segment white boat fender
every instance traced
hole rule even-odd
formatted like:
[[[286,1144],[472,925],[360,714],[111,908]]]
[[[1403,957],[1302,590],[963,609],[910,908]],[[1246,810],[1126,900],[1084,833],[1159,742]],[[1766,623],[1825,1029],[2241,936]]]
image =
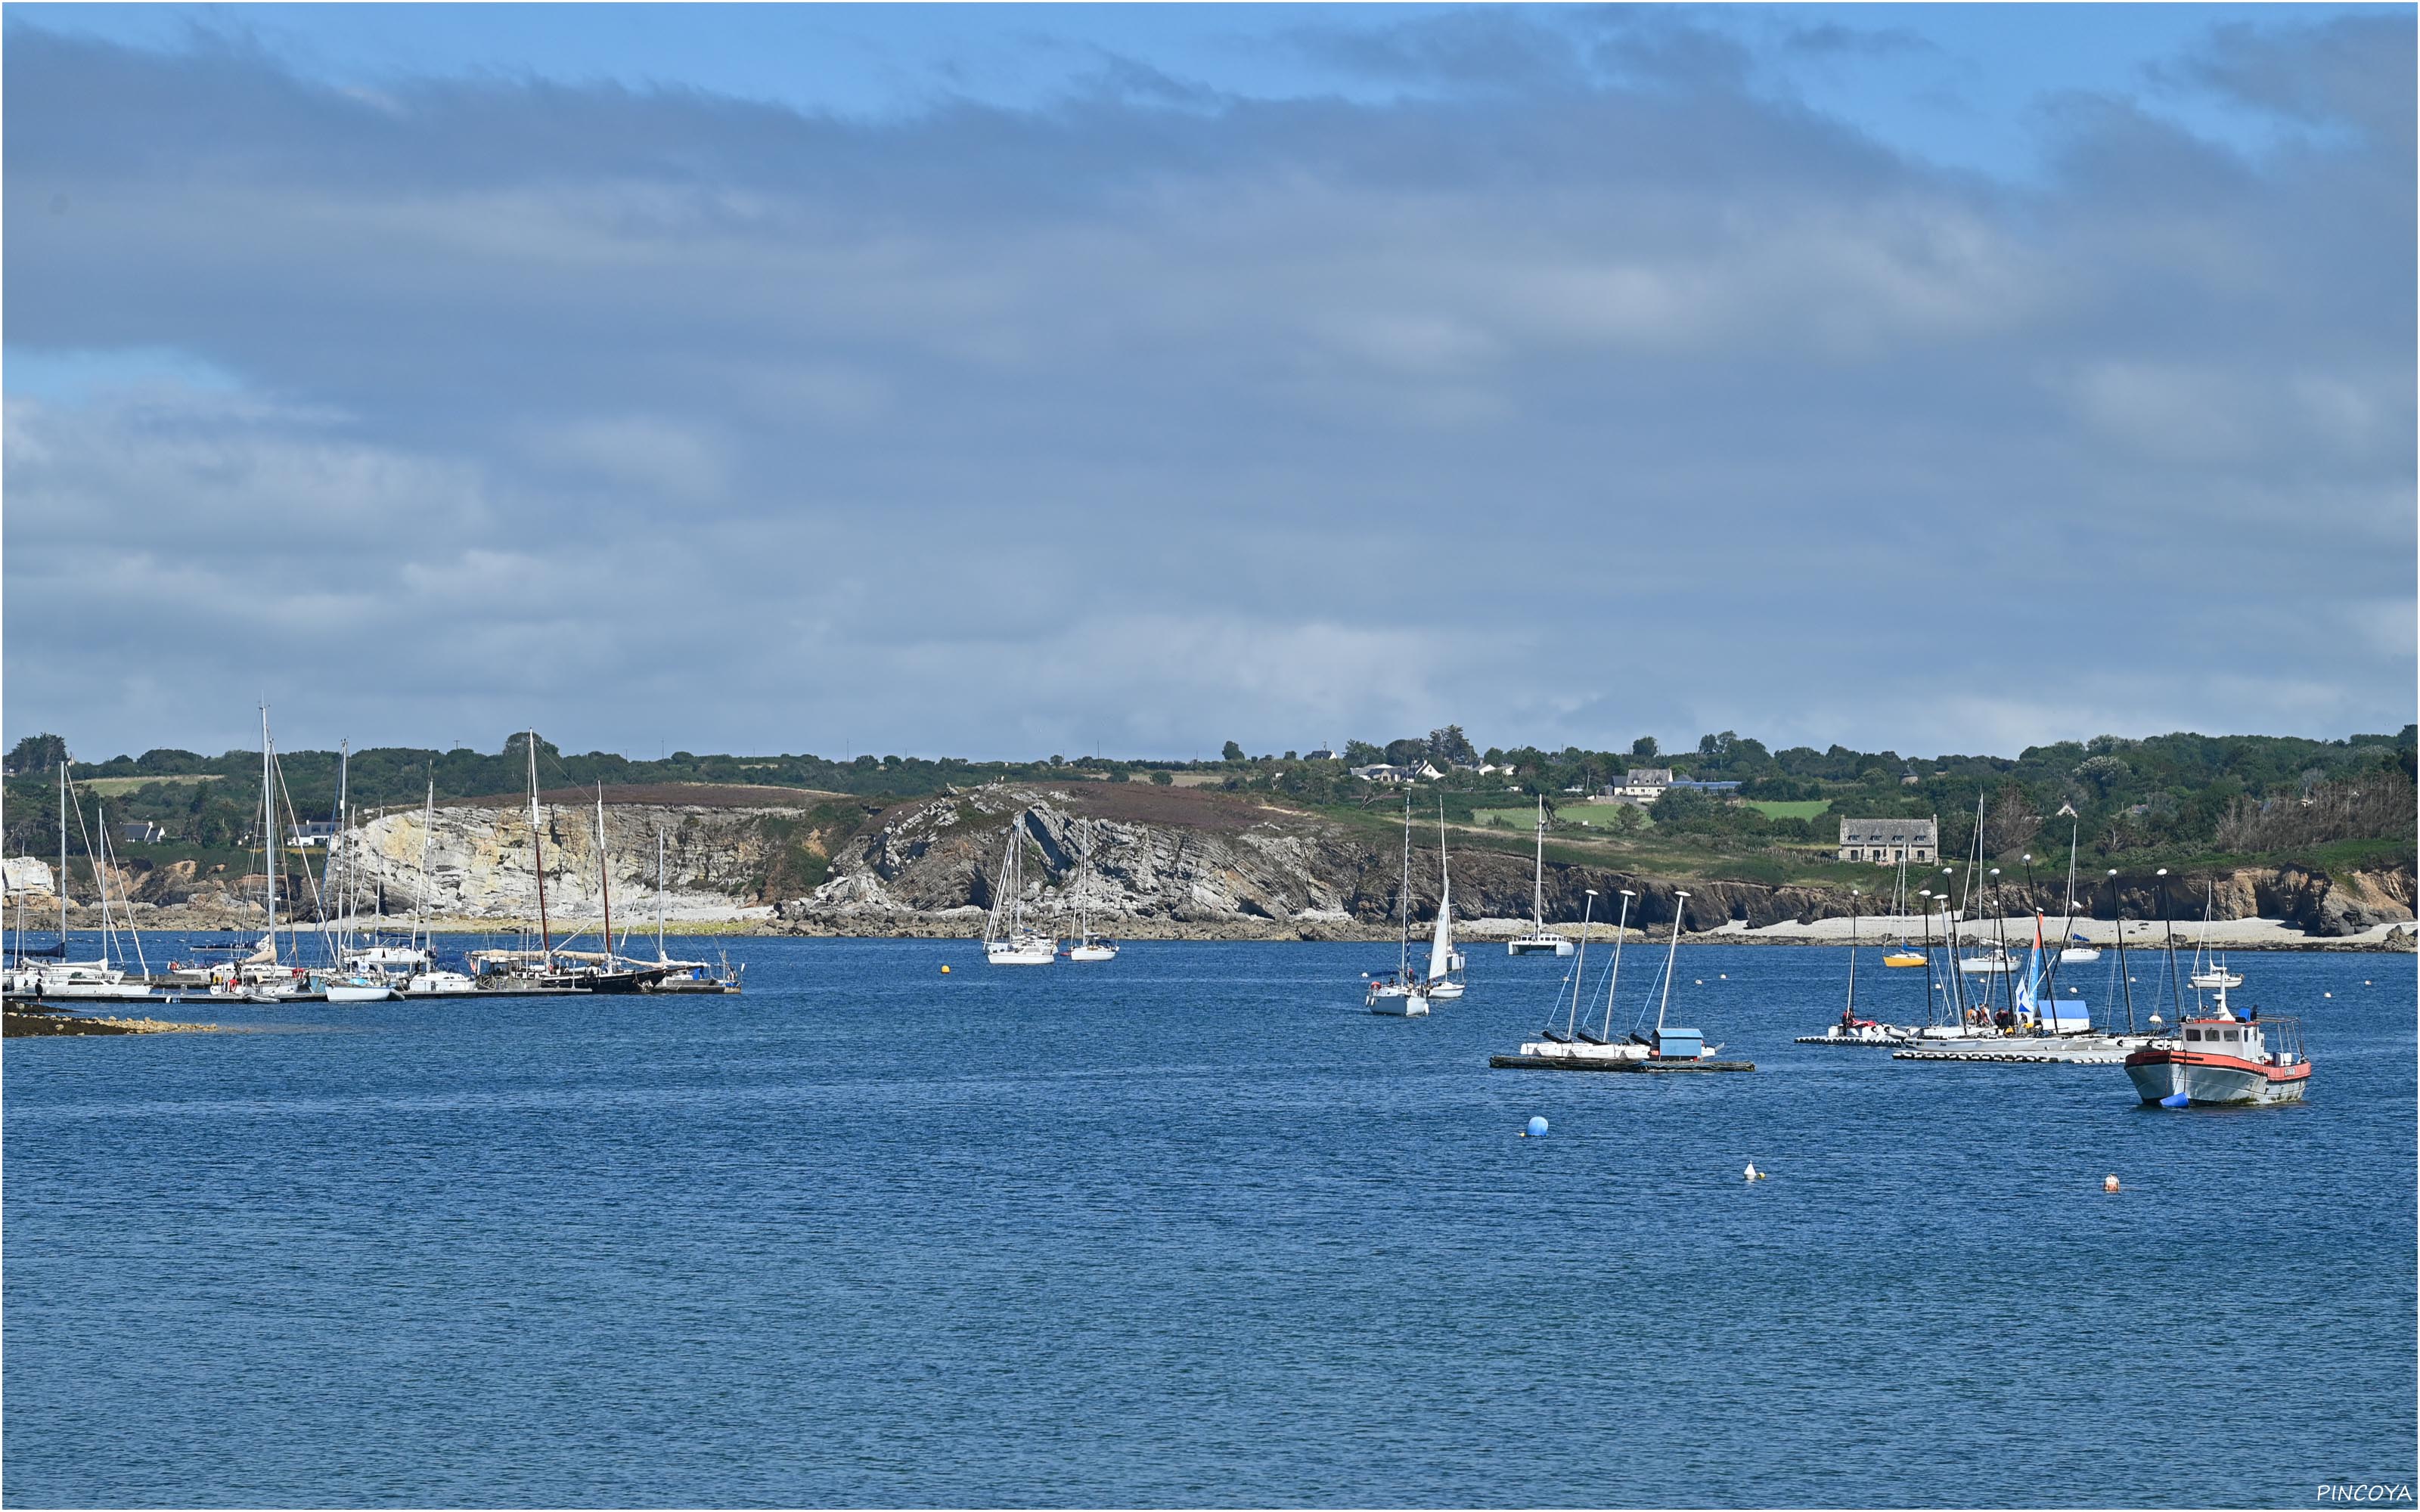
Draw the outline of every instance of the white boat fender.
[[[2102,1186],[2103,1193],[2118,1194],[2121,1189],[2119,1179],[2116,1174],[2105,1175]]]
[[[1522,1137],[1543,1137],[1547,1134],[1550,1126],[1548,1121],[1544,1116],[1532,1116],[1528,1119]]]

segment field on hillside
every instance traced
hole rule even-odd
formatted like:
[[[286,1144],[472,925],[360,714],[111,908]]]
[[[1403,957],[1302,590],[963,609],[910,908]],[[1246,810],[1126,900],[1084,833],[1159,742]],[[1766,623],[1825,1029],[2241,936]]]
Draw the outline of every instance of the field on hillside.
[[[154,783],[174,786],[220,780],[217,774],[190,774],[154,777],[149,776],[76,779],[75,785],[83,790],[103,796],[116,796]]]
[[[1830,809],[1830,799],[1809,800],[1747,800],[1745,806],[1755,809],[1770,818],[1791,818],[1812,819]]]

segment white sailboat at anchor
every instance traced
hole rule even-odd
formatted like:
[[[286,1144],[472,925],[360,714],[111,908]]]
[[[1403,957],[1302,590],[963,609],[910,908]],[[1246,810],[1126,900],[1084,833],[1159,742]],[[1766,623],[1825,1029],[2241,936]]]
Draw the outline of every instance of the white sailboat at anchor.
[[[1394,973],[1372,979],[1365,994],[1365,1006],[1374,1014],[1407,1017],[1430,1015],[1430,999],[1421,978],[1414,972],[1410,954],[1409,887],[1409,866],[1411,847],[1411,819],[1409,795],[1405,796],[1403,863],[1398,890],[1399,934],[1399,966]]]
[[[1452,942],[1450,883],[1444,825],[1443,804],[1439,804],[1439,827],[1440,899],[1433,933],[1424,990],[1432,1001],[1451,1001],[1464,996],[1466,959]]]
[[[1549,953],[1560,957],[1573,955],[1575,947],[1569,938],[1545,927],[1543,918],[1543,844],[1546,824],[1542,795],[1538,800],[1538,814],[1536,824],[1536,856],[1533,879],[1533,918],[1530,929],[1507,943],[1507,954],[1515,956],[1531,953]]]
[[[985,960],[994,964],[1048,965],[1056,962],[1058,942],[1055,935],[1047,935],[1028,928],[1023,919],[1023,888],[1020,841],[1023,837],[1024,817],[1022,813],[1009,827],[1001,869],[985,934]]]

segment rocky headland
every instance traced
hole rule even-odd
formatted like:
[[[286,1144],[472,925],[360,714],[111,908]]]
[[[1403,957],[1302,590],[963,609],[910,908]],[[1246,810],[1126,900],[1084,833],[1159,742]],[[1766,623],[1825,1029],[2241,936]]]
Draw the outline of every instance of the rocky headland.
[[[1027,914],[1041,925],[1072,932],[1082,910],[1102,932],[1128,938],[1365,939],[1391,936],[1402,865],[1399,832],[1380,818],[1353,823],[1242,794],[1143,783],[1001,783],[885,804],[786,789],[661,787],[605,791],[606,866],[600,870],[593,795],[550,794],[541,813],[548,913],[558,933],[596,926],[609,888],[618,930],[648,928],[656,916],[658,836],[663,837],[665,917],[674,929],[847,935],[967,936],[981,933],[1011,830],[1024,848]],[[2098,883],[2077,901],[2087,920],[2178,918],[2239,923],[2274,945],[2410,948],[2415,887],[2410,865],[2337,872],[2292,864],[2159,876],[2130,871]],[[493,931],[536,916],[527,799],[504,798],[441,807],[427,825],[416,808],[368,822],[351,844],[365,891],[393,920],[424,906],[441,927]],[[1619,888],[1632,889],[1634,928],[1792,943],[1830,943],[1854,908],[1870,921],[1885,869],[1854,901],[1845,883],[1773,885],[1718,875],[1683,878],[1627,870],[1607,842],[1558,835],[1551,842],[1544,885],[1547,919],[1575,926],[1589,887],[1606,912]],[[262,878],[203,873],[184,863],[123,869],[114,888],[145,929],[257,928]],[[1457,829],[1451,837],[1454,911],[1466,937],[1489,938],[1527,927],[1533,879],[1528,847],[1497,832]],[[1416,831],[1409,903],[1415,921],[1433,919],[1438,892],[1434,825]],[[2064,878],[2005,887],[2001,913],[2062,910]],[[48,902],[27,886],[23,895],[39,923]],[[74,923],[97,924],[98,909],[78,906]]]

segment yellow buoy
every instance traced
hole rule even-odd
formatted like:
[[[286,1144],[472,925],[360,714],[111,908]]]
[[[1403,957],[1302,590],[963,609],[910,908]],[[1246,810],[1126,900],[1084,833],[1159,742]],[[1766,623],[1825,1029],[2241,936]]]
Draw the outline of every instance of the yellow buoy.
[[[941,974],[951,974],[952,967],[949,964],[945,964],[940,966]]]

